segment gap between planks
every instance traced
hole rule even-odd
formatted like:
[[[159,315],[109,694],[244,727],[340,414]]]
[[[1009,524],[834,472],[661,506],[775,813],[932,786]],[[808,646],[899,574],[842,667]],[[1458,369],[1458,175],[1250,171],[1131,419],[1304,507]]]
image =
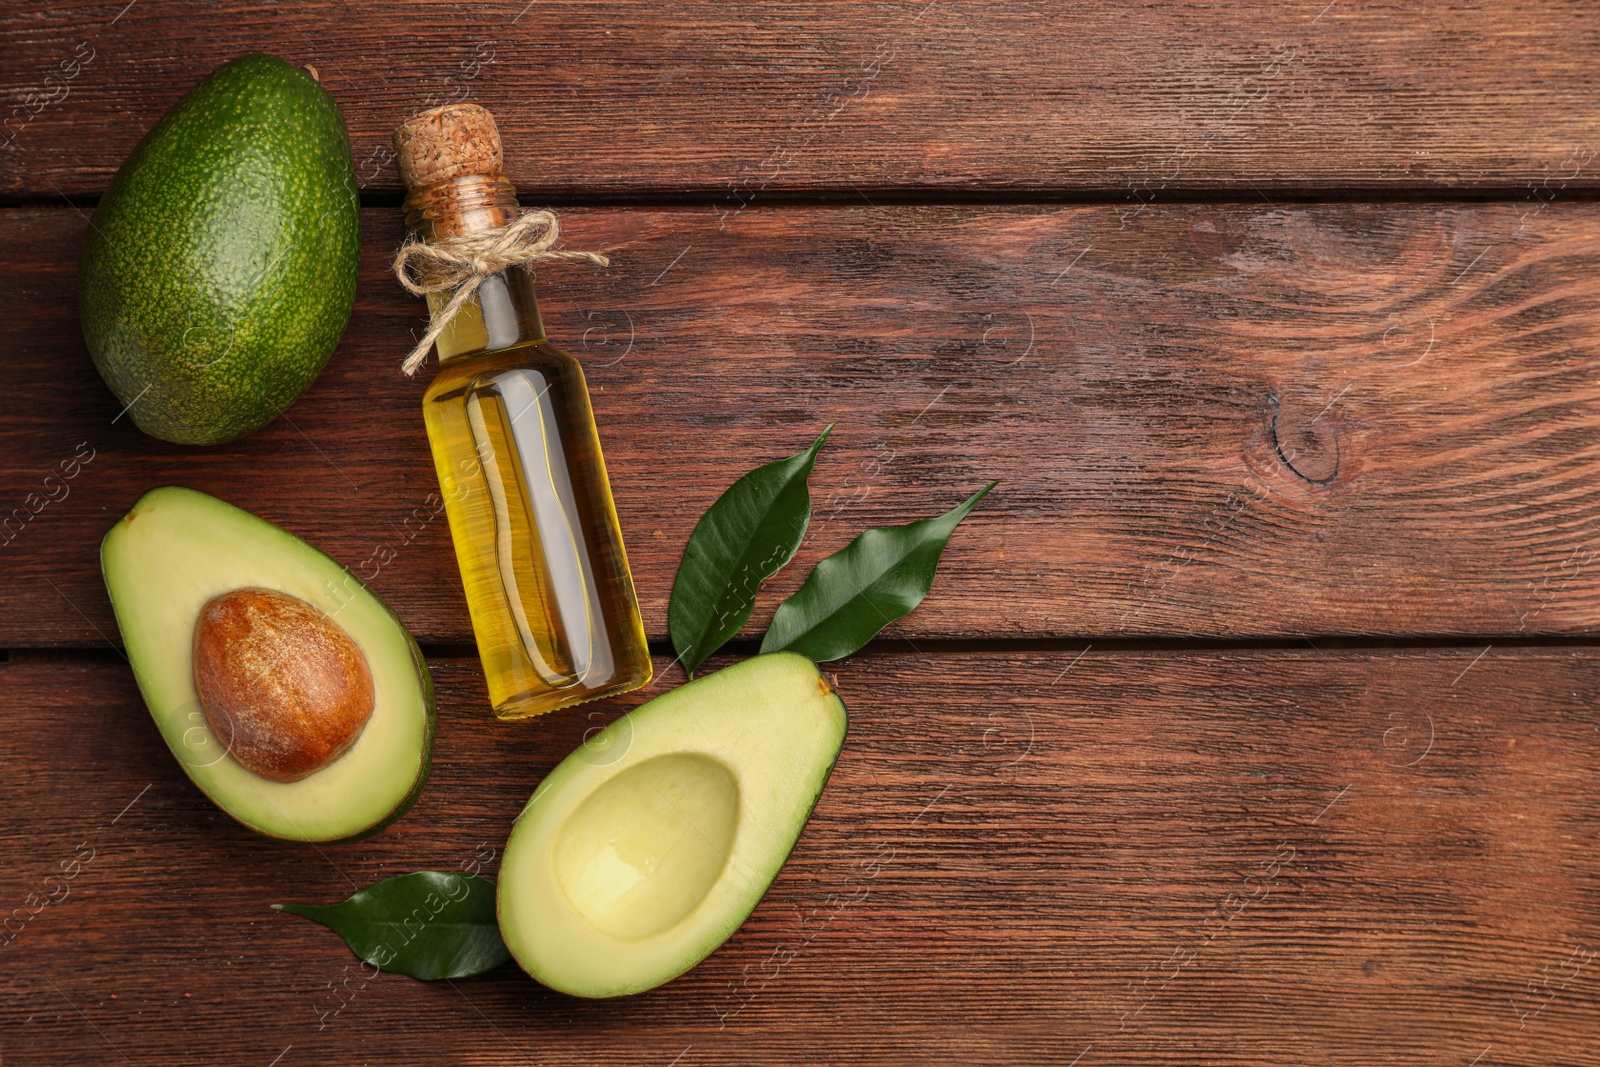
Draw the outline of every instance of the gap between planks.
[[[1245,206],[1256,204],[1307,206],[1330,204],[1414,204],[1418,205],[1512,203],[1539,199],[1525,184],[1468,188],[1441,186],[1344,187],[1308,185],[1274,189],[1270,198],[1258,190],[1224,187],[1180,190],[1146,200],[1129,195],[1124,185],[1092,189],[1065,189],[1045,186],[1002,189],[888,189],[849,187],[760,193],[742,198],[730,194],[724,185],[688,190],[647,190],[634,193],[576,194],[525,193],[523,199],[546,207],[666,209],[681,207],[808,208],[873,206],[1013,206],[1030,204],[1073,206],[1122,206],[1137,203],[1145,207],[1194,205]],[[100,193],[23,192],[0,197],[0,209],[71,207],[88,210],[99,205]],[[404,197],[400,192],[361,193],[361,208],[400,210]],[[1600,188],[1563,188],[1559,198],[1566,203],[1600,201]]]
[[[1335,651],[1406,652],[1414,651],[1477,652],[1480,660],[1492,649],[1566,648],[1577,649],[1600,647],[1600,635],[1555,635],[1537,636],[1484,634],[1470,637],[1376,638],[1313,635],[1295,638],[1230,639],[1214,638],[1123,638],[915,639],[880,639],[845,659],[915,655],[998,655],[1108,652],[1129,653],[1182,653],[1300,651],[1330,652]],[[120,646],[45,646],[0,649],[0,663],[83,662],[118,662],[125,658]],[[478,650],[471,644],[423,643],[419,646],[427,660],[476,660]],[[757,655],[760,647],[757,639],[732,640],[715,654],[720,657]],[[667,641],[657,640],[648,643],[652,657],[671,659],[675,652]]]

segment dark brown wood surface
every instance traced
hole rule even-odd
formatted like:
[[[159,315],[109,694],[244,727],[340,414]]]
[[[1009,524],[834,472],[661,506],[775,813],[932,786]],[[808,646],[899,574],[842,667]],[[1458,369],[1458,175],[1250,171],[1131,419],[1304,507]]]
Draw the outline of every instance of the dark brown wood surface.
[[[1200,2],[1142,5],[957,2],[190,4],[115,0],[0,10],[0,355],[11,383],[0,421],[0,887],[0,1064],[630,1064],[1007,1064],[1600,1065],[1600,568],[1600,27],[1590,3]],[[335,935],[267,905],[334,901],[381,877],[424,868],[494,870],[511,821],[538,780],[594,726],[681,681],[665,662],[648,691],[521,725],[491,719],[420,420],[421,379],[397,372],[422,318],[385,269],[402,236],[388,131],[416,109],[465,98],[494,109],[525,204],[561,204],[567,246],[607,251],[614,266],[550,268],[538,279],[550,333],[585,363],[648,630],[664,651],[666,597],[687,532],[732,478],[838,424],[813,476],[812,535],[763,596],[748,638],[815,562],[865,528],[937,513],[992,477],[1002,484],[955,534],[928,602],[835,672],[853,719],[846,751],[794,856],[749,922],[699,969],[623,1003],[568,1000],[508,968],[453,985],[365,975]],[[97,197],[136,140],[199,76],[252,49],[311,64],[347,114],[365,206],[363,276],[354,319],[328,370],[284,418],[240,443],[190,450],[144,438],[95,375],[75,321],[76,256]],[[368,842],[306,848],[253,836],[204,800],[166,751],[132,685],[98,573],[97,541],[141,492],[171,482],[208,490],[289,527],[369,579],[432,652],[442,703],[434,774],[414,812]],[[87,857],[65,898],[34,912],[61,862]]]
[[[614,268],[564,267],[544,273],[549,332],[585,359],[649,632],[665,637],[665,603],[685,539],[703,509],[746,468],[798,450],[829,422],[839,425],[816,469],[814,530],[800,559],[777,579],[750,632],[817,561],[865,528],[940,512],[992,477],[1002,484],[957,534],[930,602],[890,632],[916,639],[1062,636],[1587,633],[1600,624],[1600,394],[1592,358],[1600,331],[1600,208],[1556,203],[1539,212],[1520,205],[1193,206],[1153,208],[1132,219],[1115,207],[915,207],[752,210],[723,225],[710,209],[568,211],[569,244],[610,252]],[[85,219],[73,210],[29,209],[0,214],[0,237],[19,266],[0,279],[1,337],[13,386],[0,491],[12,512],[11,542],[1,547],[0,640],[11,646],[104,644],[115,636],[95,557],[99,538],[145,489],[172,481],[215,493],[288,526],[370,579],[426,643],[469,644],[470,631],[419,412],[424,383],[397,372],[421,313],[383,268],[401,233],[394,209],[366,213],[366,266],[357,312],[328,372],[285,419],[241,442],[199,451],[142,436],[95,375],[76,327],[72,279]],[[94,454],[58,504],[27,496],[84,441]]]
[[[81,844],[94,852],[64,898],[35,915],[0,953],[0,1053],[7,1063],[271,1064],[366,1062],[679,1064],[1130,1064],[1593,1063],[1600,1044],[1600,907],[1592,852],[1600,816],[1592,772],[1599,755],[1600,652],[1593,649],[1390,651],[1079,652],[859,657],[835,668],[852,720],[848,746],[795,855],[751,920],[709,961],[672,985],[626,1002],[580,1002],[546,991],[509,966],[480,979],[426,986],[395,975],[366,981],[330,931],[267,909],[274,901],[330,902],[381,876],[490,858],[538,778],[582,738],[583,715],[504,725],[489,717],[475,661],[436,662],[442,697],[436,772],[414,812],[372,841],[317,848],[270,842],[238,827],[203,799],[166,753],[120,662],[0,664],[8,706],[7,746],[0,753],[0,880],[16,905]]]
[[[1584,0],[1523,3],[1291,2],[1128,4],[914,0],[872,5],[850,2],[529,3],[431,4],[322,2],[216,6],[154,0],[9,5],[0,23],[0,49],[6,54],[0,195],[95,194],[143,133],[193,82],[230,57],[263,49],[312,66],[346,111],[363,183],[373,191],[399,188],[388,147],[391,129],[417,108],[467,98],[494,108],[508,137],[513,178],[532,190],[569,196],[704,191],[737,201],[797,190],[1017,191],[1078,190],[1140,203],[1188,189],[1226,188],[1253,199],[1258,191],[1346,188],[1485,188],[1543,197],[1596,184],[1599,25]]]

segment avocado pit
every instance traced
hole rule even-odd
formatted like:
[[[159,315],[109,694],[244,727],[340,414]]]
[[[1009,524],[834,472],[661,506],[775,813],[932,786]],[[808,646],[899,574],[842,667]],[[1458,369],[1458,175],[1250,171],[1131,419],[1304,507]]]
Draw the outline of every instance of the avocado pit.
[[[194,629],[193,674],[196,692],[210,727],[235,760],[258,776],[281,782],[296,781],[332,763],[355,742],[375,709],[373,675],[361,647],[329,616],[304,600],[265,588],[242,588],[214,597],[202,608]]]

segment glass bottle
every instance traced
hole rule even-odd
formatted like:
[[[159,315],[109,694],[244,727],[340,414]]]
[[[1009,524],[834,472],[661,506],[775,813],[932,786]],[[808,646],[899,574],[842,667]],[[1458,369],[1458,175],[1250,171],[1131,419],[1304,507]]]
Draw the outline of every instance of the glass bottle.
[[[651,680],[651,662],[582,370],[578,361],[546,340],[531,275],[519,266],[486,278],[435,342],[441,369],[423,397],[424,416],[493,710],[502,719],[518,719],[638,688]],[[426,241],[501,225],[519,216],[515,189],[499,170],[499,140],[486,110],[458,104],[416,116],[397,132],[408,226]],[[450,295],[429,296],[430,313],[437,315]]]

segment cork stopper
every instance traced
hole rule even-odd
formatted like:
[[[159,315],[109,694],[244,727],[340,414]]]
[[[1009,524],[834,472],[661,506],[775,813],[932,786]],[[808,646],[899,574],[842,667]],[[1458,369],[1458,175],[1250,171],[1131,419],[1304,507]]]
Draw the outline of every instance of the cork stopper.
[[[426,240],[433,241],[508,225],[520,216],[515,188],[503,173],[502,145],[495,121],[489,111],[475,104],[459,103],[420,112],[399,126],[393,136],[398,169],[408,194],[404,205],[409,226]]]
[[[394,131],[393,140],[398,170],[408,192],[468,175],[503,176],[502,144],[494,118],[487,109],[471,103],[457,103],[423,111],[404,122]]]

